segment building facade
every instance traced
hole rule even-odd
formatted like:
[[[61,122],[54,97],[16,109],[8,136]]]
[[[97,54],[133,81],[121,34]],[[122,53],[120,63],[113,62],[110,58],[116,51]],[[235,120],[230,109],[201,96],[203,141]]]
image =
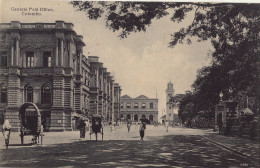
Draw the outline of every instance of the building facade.
[[[143,95],[141,95],[135,98],[132,98],[127,95],[125,95],[120,98],[121,107],[120,111],[120,115],[121,121],[125,121],[128,119],[129,119],[134,122],[136,122],[140,121],[141,118],[146,118],[152,122],[158,122],[158,99],[156,98],[149,98]]]
[[[18,111],[21,105],[26,102],[31,102],[36,104],[41,112],[42,118],[46,119],[46,128],[50,131],[57,131],[72,130],[74,127],[74,118],[81,116],[91,117],[91,115],[95,113],[112,116],[113,111],[113,77],[107,72],[102,63],[98,62],[98,57],[87,57],[83,55],[83,47],[85,46],[82,35],[77,35],[73,28],[74,24],[61,21],[57,21],[54,23],[21,23],[17,21],[13,21],[10,23],[0,23],[0,90],[1,94],[0,111],[2,117],[4,113],[5,118],[9,120],[13,128],[19,128],[20,122],[18,115]]]
[[[171,81],[167,84],[166,95],[166,120],[170,122],[173,122],[174,118],[174,109],[170,106],[169,101],[174,95],[173,83]]]

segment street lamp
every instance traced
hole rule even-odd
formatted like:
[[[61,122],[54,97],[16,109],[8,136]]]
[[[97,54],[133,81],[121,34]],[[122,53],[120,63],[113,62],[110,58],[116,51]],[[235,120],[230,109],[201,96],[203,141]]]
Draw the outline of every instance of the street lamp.
[[[220,102],[222,102],[222,99],[223,95],[222,90],[219,94],[220,98]]]

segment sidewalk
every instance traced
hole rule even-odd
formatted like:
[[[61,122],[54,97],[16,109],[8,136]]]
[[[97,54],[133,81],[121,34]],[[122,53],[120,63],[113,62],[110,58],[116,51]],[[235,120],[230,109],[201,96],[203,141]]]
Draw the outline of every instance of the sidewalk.
[[[252,160],[259,164],[260,158],[259,159],[260,152],[259,147],[260,149],[260,142],[255,140],[251,140],[243,138],[227,136],[219,135],[215,132],[210,132],[212,133],[207,133],[203,138],[215,144],[233,152],[237,154]]]

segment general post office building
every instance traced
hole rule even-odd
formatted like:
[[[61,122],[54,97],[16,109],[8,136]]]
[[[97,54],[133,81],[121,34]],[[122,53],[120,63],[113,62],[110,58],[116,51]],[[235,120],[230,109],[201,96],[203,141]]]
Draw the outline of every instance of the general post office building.
[[[114,103],[118,106],[119,101],[114,102],[114,95],[119,96],[121,91],[119,84],[116,84],[116,93],[114,93],[114,79],[103,65],[103,63],[99,62],[97,56],[92,56],[84,57],[83,52],[84,43],[82,35],[77,35],[73,28],[73,24],[62,21],[57,21],[54,23],[21,23],[17,21],[13,21],[10,23],[1,23],[0,28],[0,114],[10,121],[13,128],[19,128],[20,122],[18,115],[18,111],[21,105],[26,102],[32,102],[36,104],[40,110],[42,117],[46,119],[46,126],[49,131],[57,131],[72,130],[74,127],[74,116],[82,116],[90,117],[94,114],[101,114],[105,119],[110,120],[119,115],[114,113]]]

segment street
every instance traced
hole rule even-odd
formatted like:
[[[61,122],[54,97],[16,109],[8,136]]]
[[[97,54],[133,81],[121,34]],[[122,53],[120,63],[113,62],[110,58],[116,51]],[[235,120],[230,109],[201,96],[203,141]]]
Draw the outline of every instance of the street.
[[[9,149],[5,151],[3,137],[0,138],[0,167],[211,167],[256,167],[253,161],[235,154],[228,150],[220,147],[203,138],[213,130],[204,130],[184,128],[169,128],[168,133],[163,126],[153,127],[155,126],[147,126],[144,141],[140,141],[138,130],[138,126],[132,125],[129,134],[125,125],[116,126],[115,132],[111,132],[110,127],[105,127],[104,132],[104,141],[101,141],[101,135],[99,135],[97,143],[93,134],[91,142],[87,131],[85,139],[79,139],[79,131],[67,132],[51,132],[45,133],[43,145],[31,145],[30,140],[31,136],[26,137],[23,147],[20,143],[19,133],[12,133],[10,143]]]

